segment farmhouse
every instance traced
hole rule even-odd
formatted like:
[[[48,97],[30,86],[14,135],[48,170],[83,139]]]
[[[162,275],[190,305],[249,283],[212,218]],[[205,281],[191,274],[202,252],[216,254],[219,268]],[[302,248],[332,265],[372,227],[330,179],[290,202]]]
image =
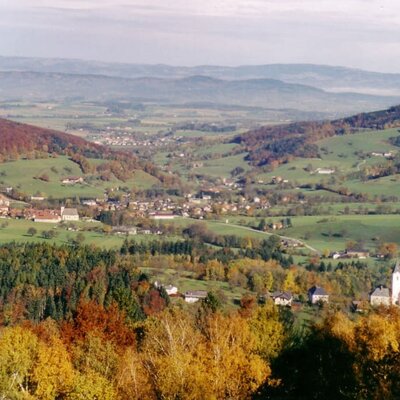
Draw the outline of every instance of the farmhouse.
[[[46,198],[43,196],[31,196],[30,199],[32,201],[44,201]]]
[[[365,249],[356,250],[352,249],[347,249],[345,252],[346,256],[349,258],[354,258],[365,259],[369,257],[369,251]]]
[[[370,295],[370,304],[373,306],[377,306],[381,305],[390,306],[391,302],[390,294],[388,288],[383,286],[384,285],[381,285],[375,289]]]
[[[336,171],[334,169],[328,168],[317,168],[315,172],[317,172],[319,174],[332,174]]]
[[[174,295],[176,295],[178,292],[178,288],[175,286],[172,285],[168,285],[164,287],[164,288],[166,292],[169,296]]]
[[[54,212],[51,210],[39,210],[34,212],[33,219],[34,222],[49,223],[57,223],[61,221],[61,218],[59,214]]]
[[[185,292],[184,296],[185,302],[192,303],[194,303],[198,301],[206,298],[208,293],[206,292],[208,291],[196,290],[194,291],[189,291]]]
[[[175,218],[175,215],[171,212],[153,212],[148,214],[151,219],[160,220],[170,220]]]
[[[78,212],[76,208],[67,208],[61,207],[61,217],[63,221],[79,221],[79,216]]]
[[[63,185],[64,184],[72,184],[83,183],[83,181],[84,181],[82,177],[72,176],[64,178],[62,180]]]
[[[308,290],[308,294],[309,300],[311,304],[316,304],[319,302],[324,302],[328,303],[329,301],[329,296],[327,292],[326,292],[324,288],[316,286],[314,286]]]
[[[277,291],[279,292],[274,292],[271,296],[272,300],[273,300],[275,305],[284,306],[291,306],[293,298],[291,292],[281,292]]]
[[[138,231],[136,227],[124,226],[116,226],[112,228],[112,233],[118,235],[135,235],[139,232]]]

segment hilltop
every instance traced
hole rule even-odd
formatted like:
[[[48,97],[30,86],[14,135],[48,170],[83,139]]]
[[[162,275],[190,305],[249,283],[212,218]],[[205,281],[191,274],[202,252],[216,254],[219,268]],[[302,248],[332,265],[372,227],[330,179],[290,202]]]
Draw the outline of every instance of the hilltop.
[[[111,153],[105,147],[92,143],[73,135],[57,131],[20,123],[0,118],[0,156],[5,159],[10,158],[18,158],[22,156],[26,157],[29,153],[36,152],[40,152],[62,154],[79,154],[102,158],[106,154]]]
[[[158,183],[172,184],[178,182],[174,176],[167,176],[157,169],[154,164],[147,161],[143,161],[128,152],[114,151],[106,147],[66,133],[11,121],[4,119],[0,119],[0,167],[2,174],[1,184],[5,186],[18,187],[18,193],[15,197],[22,198],[39,192],[57,198],[68,197],[78,193],[83,197],[92,197],[101,194],[108,188],[118,187],[122,185],[133,187],[147,186]],[[71,173],[83,177],[85,183],[73,186],[66,186],[61,183]]]
[[[254,165],[262,165],[272,162],[270,161],[284,162],[293,156],[310,158],[319,157],[318,153],[319,149],[315,142],[321,139],[338,135],[351,134],[363,130],[378,130],[397,127],[400,127],[400,106],[396,106],[385,110],[368,113],[363,113],[352,116],[331,121],[311,122],[302,122],[273,126],[268,126],[253,130],[237,136],[231,142],[243,145],[245,149],[249,154],[247,159]]]

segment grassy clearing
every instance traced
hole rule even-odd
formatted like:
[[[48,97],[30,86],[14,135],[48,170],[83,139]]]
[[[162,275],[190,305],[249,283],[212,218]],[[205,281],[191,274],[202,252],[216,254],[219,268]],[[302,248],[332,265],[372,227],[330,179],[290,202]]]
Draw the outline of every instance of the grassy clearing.
[[[246,290],[238,287],[231,287],[228,282],[212,281],[206,281],[195,279],[195,274],[189,271],[183,271],[165,268],[141,268],[141,270],[149,275],[152,281],[158,281],[164,284],[171,284],[177,287],[180,293],[183,293],[190,290],[202,290],[218,292],[222,292],[229,305],[237,304],[243,295],[250,292]]]
[[[142,171],[136,171],[133,178],[126,182],[119,181],[115,178],[106,182],[99,180],[94,176],[88,175],[83,175],[77,164],[69,160],[67,157],[61,156],[56,158],[52,158],[32,160],[21,160],[0,164],[0,185],[11,186],[28,195],[42,194],[46,197],[61,198],[70,198],[77,197],[88,198],[101,197],[107,188],[113,188],[121,186],[148,188],[159,181],[157,179]],[[65,185],[61,183],[62,178],[71,175],[84,177],[85,182],[81,184],[69,185]],[[48,182],[36,178],[43,175],[47,175],[49,179]],[[93,160],[94,164],[102,163],[102,160]]]
[[[194,169],[196,173],[214,177],[230,178],[230,172],[236,167],[242,167],[246,171],[250,170],[250,166],[248,164],[245,160],[245,154],[239,154],[239,155],[224,157],[217,159],[213,160],[209,160],[204,163],[203,167]]]

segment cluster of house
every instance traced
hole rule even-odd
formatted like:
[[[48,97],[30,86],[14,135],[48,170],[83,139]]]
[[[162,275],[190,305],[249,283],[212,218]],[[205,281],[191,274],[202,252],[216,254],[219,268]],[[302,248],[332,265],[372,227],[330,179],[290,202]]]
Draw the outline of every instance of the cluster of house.
[[[308,299],[310,304],[329,303],[329,295],[323,287],[317,286],[312,286],[308,291]],[[270,294],[270,298],[271,298],[275,305],[282,306],[291,306],[293,301],[293,294],[288,291],[278,291]]]
[[[394,153],[390,151],[388,152],[372,152],[371,151],[370,156],[379,157],[383,157],[388,159],[392,159],[394,157]]]
[[[35,222],[50,223],[58,223],[62,221],[70,222],[74,222],[79,221],[79,214],[76,208],[69,208],[61,207],[61,210],[46,209],[42,210],[31,208],[18,211],[22,214],[20,214],[20,218],[31,220]]]
[[[84,181],[83,177],[77,176],[70,176],[61,179],[62,184],[68,185],[72,185],[80,183],[83,183]]]
[[[203,290],[199,290],[187,291],[181,295],[178,291],[178,287],[171,285],[163,285],[156,281],[153,285],[157,288],[163,287],[166,292],[169,296],[176,297],[183,297],[186,303],[193,303],[197,302],[206,298],[208,294],[208,292]]]
[[[173,135],[161,137],[157,135],[150,136],[136,135],[132,127],[107,127],[107,131],[100,134],[91,134],[88,138],[96,143],[108,146],[129,147],[145,147],[158,148],[176,144],[176,142],[180,141],[180,137],[174,136]]]
[[[380,285],[373,290],[369,297],[369,302],[371,306],[381,306],[400,305],[400,262],[398,261],[395,266],[392,275],[392,285],[390,289],[382,285]],[[324,303],[329,303],[329,295],[324,288],[318,286],[314,286],[308,290],[308,299],[311,304]],[[283,306],[292,306],[293,296],[291,292],[279,291],[271,294],[270,297],[276,305]],[[363,311],[364,307],[366,307],[366,302],[360,301],[353,301],[352,306],[354,311]]]
[[[330,258],[335,259],[348,259],[352,258],[363,259],[369,258],[370,254],[369,250],[365,249],[346,249],[345,251],[339,252],[334,252],[330,253]]]

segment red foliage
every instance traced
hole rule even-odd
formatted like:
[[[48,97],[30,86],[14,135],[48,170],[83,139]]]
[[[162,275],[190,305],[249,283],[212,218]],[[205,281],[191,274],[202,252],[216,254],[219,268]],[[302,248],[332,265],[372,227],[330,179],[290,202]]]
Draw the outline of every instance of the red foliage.
[[[106,309],[100,305],[92,301],[87,302],[81,301],[78,306],[76,317],[73,322],[64,322],[61,327],[61,334],[65,343],[69,344],[84,339],[87,334],[91,333],[100,337],[104,340],[112,341],[119,346],[131,346],[135,344],[135,332],[127,326],[125,320],[125,316],[118,308],[116,304],[112,304],[109,308]]]

